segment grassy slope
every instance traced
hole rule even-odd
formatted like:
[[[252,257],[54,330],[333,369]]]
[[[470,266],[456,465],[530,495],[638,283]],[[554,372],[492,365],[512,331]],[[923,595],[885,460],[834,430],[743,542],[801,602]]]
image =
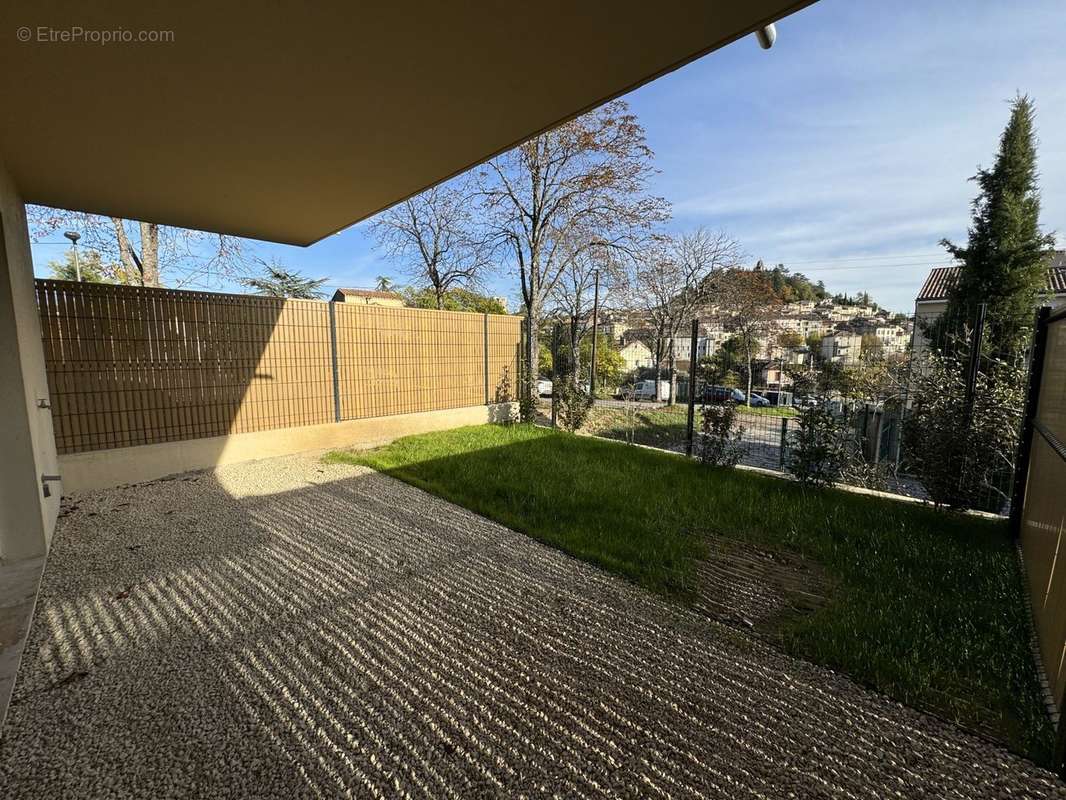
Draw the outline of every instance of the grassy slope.
[[[785,481],[737,471],[714,470],[673,455],[524,426],[483,426],[407,438],[379,450],[330,456],[384,471],[660,592],[683,597],[691,588],[691,558],[701,552],[701,535],[714,534],[794,550],[822,564],[838,583],[830,604],[814,614],[795,621],[784,633],[786,646],[794,653],[842,671],[909,704],[933,710],[968,725],[994,729],[1017,749],[1043,761],[1052,735],[1041,710],[1014,550],[1001,523],[938,512],[918,505],[831,490],[811,491]]]
[[[584,428],[586,432],[599,436],[664,448],[675,448],[687,440],[687,405],[681,404],[670,407],[656,407],[634,404],[629,414],[625,409],[614,407],[597,407],[592,410]],[[752,429],[771,430],[776,431],[781,423],[776,418],[797,416],[798,412],[792,408],[750,408],[737,406],[738,424]],[[698,431],[700,423],[700,407],[696,408],[696,426]]]

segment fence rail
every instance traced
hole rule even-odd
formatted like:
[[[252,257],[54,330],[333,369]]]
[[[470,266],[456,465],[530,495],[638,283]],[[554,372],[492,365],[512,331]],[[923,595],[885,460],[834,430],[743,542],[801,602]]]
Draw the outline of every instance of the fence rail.
[[[374,306],[46,280],[37,280],[36,285],[58,453],[67,453],[149,444],[474,405],[511,399],[516,384],[521,330],[519,317]]]

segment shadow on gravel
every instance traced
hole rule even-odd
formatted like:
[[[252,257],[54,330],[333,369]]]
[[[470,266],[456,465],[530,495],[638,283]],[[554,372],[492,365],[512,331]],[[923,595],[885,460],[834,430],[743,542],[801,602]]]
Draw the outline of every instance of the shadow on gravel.
[[[520,795],[720,797],[789,795],[1061,796],[1062,784],[1028,762],[854,684],[837,674],[797,660],[516,533],[381,474],[308,460],[286,459],[227,468],[222,479],[214,473],[75,497],[60,522],[17,692],[0,747],[0,786],[4,797],[322,797],[355,796],[507,797]],[[771,555],[748,549],[722,549],[704,568],[742,570],[756,584],[778,566]],[[738,605],[727,581],[717,604],[758,619],[766,604]]]

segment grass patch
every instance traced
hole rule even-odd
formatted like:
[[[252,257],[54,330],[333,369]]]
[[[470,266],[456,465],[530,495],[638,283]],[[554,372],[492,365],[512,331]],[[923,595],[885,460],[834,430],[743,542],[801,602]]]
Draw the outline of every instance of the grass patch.
[[[677,449],[687,441],[687,407],[684,403],[673,406],[652,407],[635,404],[629,409],[614,407],[596,407],[592,409],[583,429],[584,433],[665,449]],[[767,419],[751,419],[771,417],[794,417],[799,414],[795,409],[787,407],[751,408],[737,406],[738,424],[752,430],[760,430],[778,432],[781,424]],[[697,431],[700,425],[700,407],[697,405],[695,424]]]
[[[667,449],[675,447],[685,442],[687,433],[687,406],[648,407],[635,405],[629,409],[614,407],[595,407],[591,410],[583,430],[593,435],[633,442],[639,444]]]
[[[824,608],[786,624],[781,642],[789,652],[839,670],[906,703],[993,733],[1017,750],[1046,764],[1054,736],[1043,710],[1028,641],[1027,617],[1015,552],[1002,522],[940,512],[920,505],[832,490],[805,490],[795,483],[740,471],[711,469],[678,456],[524,425],[472,427],[406,438],[375,451],[331,454],[329,459],[366,465],[420,487],[656,591],[683,599],[693,591],[692,559],[703,554],[707,536],[716,535],[770,547],[787,548],[821,564],[835,583],[834,593]]]
[[[795,417],[799,416],[799,411],[793,407],[788,406],[776,407],[772,406],[768,407],[757,407],[737,406],[738,414],[742,416],[745,415],[775,417]]]

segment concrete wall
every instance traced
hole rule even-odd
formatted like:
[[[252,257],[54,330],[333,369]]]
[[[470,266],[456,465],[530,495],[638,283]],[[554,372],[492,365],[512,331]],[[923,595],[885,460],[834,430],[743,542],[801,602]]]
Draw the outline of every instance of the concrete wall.
[[[0,455],[0,645],[0,727],[5,715],[32,612],[59,505],[61,485],[50,483],[51,496],[43,496],[41,475],[56,473],[57,467],[39,320],[35,302],[32,264],[24,204],[6,169],[0,164]]]
[[[67,493],[85,491],[150,480],[182,472],[300,452],[345,448],[364,448],[377,446],[407,435],[504,420],[517,412],[516,404],[507,403],[370,418],[334,423],[238,434],[226,436],[70,454],[60,456],[60,468],[64,477],[64,488]]]

